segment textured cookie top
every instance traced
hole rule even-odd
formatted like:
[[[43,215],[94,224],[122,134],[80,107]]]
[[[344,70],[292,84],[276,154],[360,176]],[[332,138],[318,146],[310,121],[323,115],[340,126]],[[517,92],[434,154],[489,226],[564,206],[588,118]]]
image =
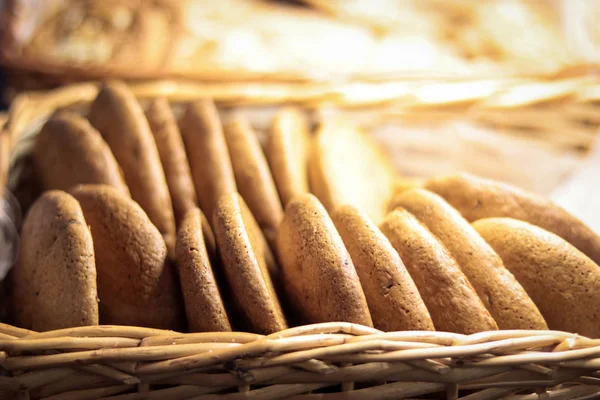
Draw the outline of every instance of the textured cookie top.
[[[229,284],[238,307],[251,329],[258,333],[272,333],[286,328],[287,324],[274,285],[278,283],[280,274],[279,268],[259,227],[241,197],[236,193],[230,193],[222,196],[218,202],[213,217],[214,232]]]
[[[429,191],[422,189],[412,189],[406,191],[396,198],[396,204],[407,210],[423,223],[444,245],[458,264],[501,329],[547,329],[546,324],[538,309],[522,287],[509,270],[505,268],[500,258],[459,213],[439,196]]]
[[[70,195],[61,191],[48,191],[39,198],[30,209],[23,224],[20,247],[17,262],[12,272],[12,286],[14,295],[15,317],[20,326],[38,331],[43,331],[77,326],[98,325],[98,297],[96,283],[96,270],[94,248],[91,234],[78,202]]]
[[[580,251],[560,237],[541,228],[522,221],[508,218],[491,218],[476,221],[472,225],[503,259],[504,265],[512,271],[539,308],[551,329],[575,332],[585,336],[596,338],[600,337],[600,267]]]
[[[170,266],[167,262],[167,251],[165,243],[160,233],[139,205],[110,187],[101,185],[82,185],[72,189],[72,194],[79,202],[91,230],[94,241],[99,290],[101,319],[103,323],[135,325],[171,329],[181,329],[182,309],[176,285]]]
[[[346,321],[371,326],[373,325],[364,293],[350,255],[326,210],[314,195],[304,194],[295,198],[287,205],[284,218],[278,232],[277,243],[278,252],[282,266],[283,281],[290,304],[306,323],[313,323],[335,321]]]
[[[352,259],[364,291],[375,328],[387,331],[410,330],[434,330],[434,326],[429,313],[422,299],[414,282],[395,249],[390,242],[367,216],[352,206],[342,206],[334,211],[332,218]]]

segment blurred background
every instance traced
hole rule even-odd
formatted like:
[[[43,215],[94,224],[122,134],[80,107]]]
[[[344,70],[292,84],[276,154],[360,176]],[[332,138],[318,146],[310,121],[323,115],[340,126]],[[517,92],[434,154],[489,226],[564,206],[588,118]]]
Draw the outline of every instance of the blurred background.
[[[559,196],[591,161],[600,121],[600,82],[597,67],[600,56],[600,2],[593,0],[307,0],[285,1],[249,0],[0,0],[0,26],[1,102],[5,108],[19,95],[34,99],[45,91],[81,82],[118,78],[130,81],[139,96],[156,91],[176,101],[185,101],[185,93],[203,91],[224,109],[235,107],[247,112],[260,132],[274,107],[291,104],[300,105],[316,124],[325,116],[338,115],[355,121],[381,141],[401,175],[422,176],[464,171],[509,182],[541,194]]]

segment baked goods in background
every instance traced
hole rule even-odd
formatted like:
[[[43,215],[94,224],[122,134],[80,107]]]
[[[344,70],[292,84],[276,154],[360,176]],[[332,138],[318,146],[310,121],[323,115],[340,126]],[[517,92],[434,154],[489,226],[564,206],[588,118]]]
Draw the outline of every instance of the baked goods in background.
[[[568,68],[593,62],[591,55],[580,51],[578,42],[587,39],[568,36],[562,25],[560,9],[551,1],[489,0],[483,5],[463,1],[407,0],[399,2],[365,0],[361,1],[307,0],[302,3],[250,0],[199,0],[132,2],[113,0],[59,0],[42,2],[33,7],[26,0],[11,0],[3,10],[0,54],[5,64],[41,71],[66,72],[87,77],[179,77],[226,81],[239,80],[299,80],[384,79],[397,76],[446,76],[554,74]],[[592,31],[593,25],[584,25],[580,32]],[[588,11],[580,9],[580,18]]]
[[[19,326],[40,331],[98,324],[99,319],[95,253],[94,244],[80,205],[71,195],[61,191],[48,191],[40,197],[30,209],[23,224],[18,259],[11,275],[13,317]]]
[[[434,193],[435,179],[415,179],[400,175],[392,168],[372,136],[356,128],[349,122],[326,118],[315,133],[311,133],[300,109],[278,110],[267,131],[263,150],[255,136],[256,130],[236,109],[223,110],[223,115],[238,115],[223,126],[217,109],[211,99],[184,105],[177,127],[174,113],[182,109],[163,100],[145,102],[147,113],[123,83],[105,84],[91,110],[113,122],[121,120],[120,130],[141,130],[146,133],[121,132],[125,137],[143,138],[144,149],[152,149],[162,169],[165,192],[173,194],[166,206],[175,214],[175,193],[181,193],[181,210],[194,205],[180,221],[175,256],[169,259],[165,241],[146,210],[125,194],[107,184],[67,187],[80,205],[94,245],[100,316],[96,323],[121,323],[180,330],[211,331],[243,330],[269,334],[298,324],[342,320],[390,330],[413,329],[471,333],[502,328],[546,329],[546,324],[526,284],[503,263],[503,255],[490,246],[459,212],[453,205]],[[113,145],[91,146],[84,140],[75,160],[80,164],[98,153],[114,153]],[[568,257],[572,271],[597,264],[583,256],[573,257],[567,247],[554,246],[556,257]],[[94,110],[107,92],[120,92],[121,100],[107,102],[106,109]],[[41,128],[47,130],[65,115],[82,123],[84,118],[60,111]],[[586,239],[586,229],[575,223],[571,241]],[[590,327],[566,322],[560,329],[593,332]],[[87,175],[72,174],[63,186],[78,185]],[[89,126],[82,132],[95,132],[95,142],[110,141]],[[578,293],[592,309],[598,299]],[[284,210],[282,222],[265,210]],[[123,168],[119,157],[113,156],[113,170]],[[77,247],[77,238],[67,237],[65,246]],[[41,310],[43,318],[53,317],[52,310]],[[79,169],[99,173],[91,164]],[[260,214],[268,224],[261,227],[257,221]],[[548,242],[541,233],[533,239]],[[246,198],[253,201],[253,210],[246,205]],[[452,181],[452,177],[441,177],[438,182]],[[544,254],[533,254],[545,263]],[[505,188],[500,197],[514,189]],[[132,190],[126,178],[122,184]],[[267,204],[256,201],[268,197]],[[54,152],[63,151],[50,144]]]
[[[588,257],[558,236],[526,222],[508,218],[490,218],[474,221],[473,226],[501,257],[505,265],[522,284],[541,311],[550,329],[572,331],[588,337],[600,337],[600,307],[600,268]]]

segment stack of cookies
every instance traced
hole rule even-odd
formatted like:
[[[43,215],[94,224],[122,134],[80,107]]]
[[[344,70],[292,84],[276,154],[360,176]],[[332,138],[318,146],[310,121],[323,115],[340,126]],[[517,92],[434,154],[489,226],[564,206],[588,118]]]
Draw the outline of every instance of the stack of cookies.
[[[260,143],[249,121],[241,114],[233,114],[224,125],[212,100],[189,103],[177,119],[166,99],[155,99],[142,106],[124,83],[114,82],[104,85],[86,116],[63,110],[51,116],[37,136],[33,154],[35,172],[45,190],[28,211],[22,229],[18,260],[10,275],[14,325],[40,331],[95,324],[133,325],[194,332],[239,330],[267,334],[295,325],[342,320],[386,330],[438,330],[465,334],[496,329],[557,329],[600,338],[600,238],[581,222],[548,201],[512,187],[466,175],[413,180],[398,176],[372,138],[341,120],[327,120],[312,133],[301,111],[287,107],[277,112],[264,143]]]

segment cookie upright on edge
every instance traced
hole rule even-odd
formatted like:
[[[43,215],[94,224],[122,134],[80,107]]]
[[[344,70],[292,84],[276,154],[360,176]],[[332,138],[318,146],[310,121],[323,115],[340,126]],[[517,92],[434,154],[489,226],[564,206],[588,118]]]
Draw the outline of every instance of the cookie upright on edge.
[[[235,193],[229,193],[222,196],[216,206],[213,218],[214,232],[231,292],[234,297],[233,301],[249,328],[255,332],[265,334],[276,332],[287,328],[287,324],[275,287],[278,283],[280,274],[278,266],[261,231],[252,215],[239,194]]]
[[[350,206],[342,206],[334,211],[332,218],[352,259],[364,291],[375,328],[387,331],[418,330],[434,330],[432,319],[414,282],[395,249],[390,242],[365,214]]]
[[[518,279],[537,305],[548,323],[549,328],[576,333],[593,338],[600,338],[600,267],[589,258],[559,236],[525,222],[508,218],[492,218],[475,221],[473,225],[478,232],[494,249],[501,257],[505,265]]]
[[[91,229],[96,257],[100,320],[102,324],[129,325],[178,330],[182,328],[184,319],[181,295],[173,270],[167,259],[167,250],[162,236],[139,205],[109,186],[101,185],[82,185],[74,188],[71,192],[81,205],[85,218]]]
[[[349,254],[331,219],[322,204],[313,195],[305,194],[296,197],[287,205],[283,221],[278,232],[277,245],[282,267],[282,280],[289,303],[301,318],[303,323],[312,323],[342,321],[373,326],[366,299],[358,276]]]
[[[99,321],[94,248],[91,234],[79,204],[71,195],[61,191],[48,191],[35,202],[26,216],[21,234],[21,240],[17,262],[12,271],[12,284],[15,319],[19,326],[38,331],[44,331],[78,326],[97,325]]]
[[[265,146],[265,152],[283,207],[296,195],[309,192],[308,173],[308,160],[310,140],[308,124],[304,115],[297,108],[284,108],[278,112],[273,121]]]
[[[172,202],[177,227],[181,224],[188,211],[194,209],[197,205],[197,199],[191,175],[189,164],[180,131],[175,118],[167,100],[162,97],[151,101],[146,111],[146,115],[155,140],[164,171]]]
[[[193,180],[201,209],[211,219],[217,203],[224,194],[237,192],[234,174],[218,111],[214,103],[210,100],[204,100],[189,105],[179,123],[190,165]]]
[[[432,318],[436,330],[464,334],[470,334],[483,331],[497,330],[498,326],[457,264],[448,251],[436,237],[410,213],[405,210],[399,208],[388,214],[381,226],[381,230],[388,238],[393,246],[398,252],[407,269],[415,282]]]
[[[84,118],[74,113],[61,112],[48,120],[36,138],[33,153],[33,158],[37,173],[45,189],[69,190],[74,186],[80,184],[106,184],[114,187],[129,197],[129,190],[121,174],[121,170],[110,149],[98,131]]]
[[[179,273],[189,328],[190,332],[217,331],[231,331],[231,326],[217,284],[205,242],[202,224],[206,223],[201,219],[201,209],[195,208],[190,210],[184,219],[178,232],[176,250],[176,258],[179,269]]]
[[[438,195],[423,189],[412,189],[402,193],[396,200],[396,204],[412,214],[426,226],[440,241],[448,250],[467,277],[500,329],[547,329],[547,325],[537,307],[520,284],[509,270],[505,268],[500,258],[493,250],[464,218]]]
[[[132,198],[139,204],[162,235],[171,255],[174,255],[175,238],[176,232],[173,208],[169,191],[157,148],[149,124],[140,105],[131,90],[122,82],[113,82],[104,86],[91,106],[89,117],[90,121],[102,135],[110,147],[124,174],[125,180],[130,190]]]
[[[600,264],[600,237],[581,221],[547,199],[506,184],[485,179],[466,174],[461,174],[430,179],[426,182],[425,187],[441,196],[462,214],[464,218],[471,222],[482,218],[499,217],[507,217],[525,221],[558,235],[573,245],[593,260],[596,264]]]

